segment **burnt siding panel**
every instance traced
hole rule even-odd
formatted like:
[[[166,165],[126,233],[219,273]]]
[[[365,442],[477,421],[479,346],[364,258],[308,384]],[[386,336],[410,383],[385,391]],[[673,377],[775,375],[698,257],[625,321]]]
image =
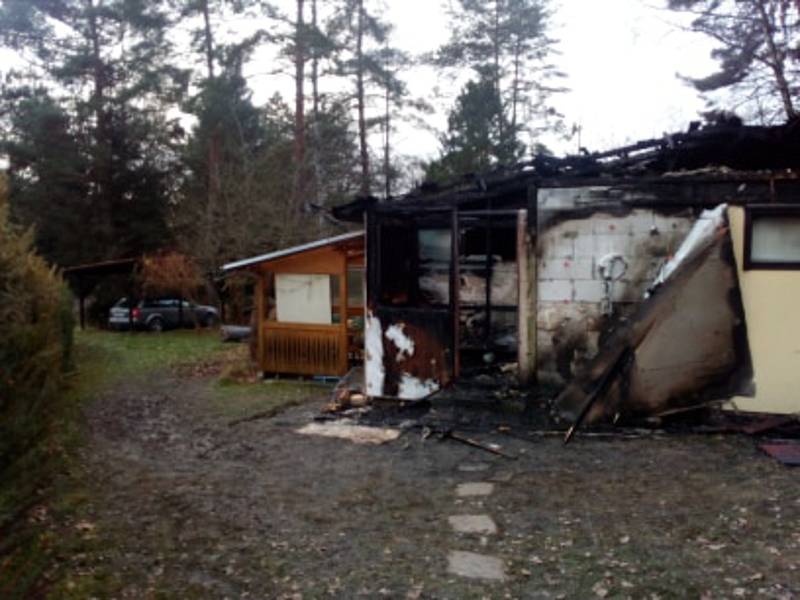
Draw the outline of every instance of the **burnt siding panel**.
[[[586,402],[588,392],[609,374],[610,384],[593,405],[586,417],[586,424],[615,419],[617,414],[623,418],[657,414],[663,411],[695,406],[711,400],[749,393],[752,379],[752,366],[742,305],[730,236],[726,234],[712,237],[710,245],[678,268],[675,272],[604,345],[602,351],[556,401],[556,407],[563,416],[574,419]],[[617,357],[627,349],[632,350],[632,359],[625,369],[614,370]]]
[[[452,380],[453,368],[453,331],[450,311],[412,308],[392,308],[379,306],[373,313],[380,323],[382,351],[383,383],[382,396],[416,400],[414,390],[428,389],[432,392],[447,386]]]

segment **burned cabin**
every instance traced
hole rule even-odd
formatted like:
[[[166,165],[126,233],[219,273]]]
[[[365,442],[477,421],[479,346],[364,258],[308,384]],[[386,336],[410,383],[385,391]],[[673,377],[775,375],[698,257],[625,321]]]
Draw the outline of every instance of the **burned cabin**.
[[[413,400],[428,397],[457,382],[480,376],[560,391],[558,404],[572,416],[599,398],[588,420],[615,419],[622,413],[652,413],[714,399],[734,399],[737,409],[762,412],[800,411],[796,382],[800,371],[800,319],[795,312],[800,291],[800,203],[800,122],[780,127],[709,126],[607,152],[567,158],[540,157],[528,163],[443,186],[425,185],[403,196],[389,199],[362,198],[333,210],[339,219],[365,223],[367,243],[367,302],[365,322],[365,385],[368,396]]]

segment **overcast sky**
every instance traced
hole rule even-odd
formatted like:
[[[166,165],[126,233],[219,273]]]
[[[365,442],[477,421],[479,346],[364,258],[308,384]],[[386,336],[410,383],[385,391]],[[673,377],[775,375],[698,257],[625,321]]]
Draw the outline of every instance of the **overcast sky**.
[[[568,75],[565,84],[571,91],[553,97],[551,104],[564,115],[568,125],[579,124],[582,128],[581,145],[591,150],[600,150],[686,128],[703,107],[703,102],[695,92],[678,78],[677,73],[700,76],[714,67],[709,57],[710,42],[702,36],[681,30],[677,25],[686,24],[688,20],[662,8],[667,0],[551,0],[555,12],[551,35],[559,41],[556,63]],[[384,18],[395,25],[392,44],[414,54],[434,49],[448,38],[448,29],[443,0],[387,0]],[[433,101],[439,111],[428,119],[431,128],[444,129],[446,114],[462,84],[438,77],[432,69],[416,68],[402,74],[413,95]],[[291,104],[293,85],[290,76],[273,76],[274,60],[267,54],[260,54],[248,67],[249,81],[254,90],[254,100],[261,103],[278,90]],[[438,151],[437,137],[433,131],[406,125],[394,136],[398,151],[411,157],[432,158]],[[551,137],[544,141],[559,154],[577,152],[577,138],[569,141]],[[234,19],[226,25],[232,35],[246,35],[248,30],[261,24]],[[0,72],[9,65],[9,54],[0,52]],[[278,0],[291,15],[293,0]]]
[[[681,30],[675,26],[684,23],[675,14],[658,8],[666,0],[556,0],[553,35],[559,41],[556,62],[567,75],[566,85],[571,91],[553,97],[553,105],[564,114],[568,124],[578,123],[582,128],[581,145],[592,150],[603,149],[685,128],[703,107],[703,103],[696,93],[676,76],[677,72],[688,75],[702,74],[712,68],[709,42],[701,36]],[[390,1],[389,17],[396,25],[396,43],[402,47],[432,49],[447,36],[446,20],[441,9],[433,9],[438,4],[422,0]],[[407,132],[403,137],[404,152],[410,152],[415,146],[424,154],[434,153],[437,147],[436,138]],[[577,140],[568,142],[550,138],[547,144],[560,153],[577,151]],[[421,80],[417,86],[411,84],[417,93],[424,93],[428,82]],[[436,124],[445,127],[442,117]]]
[[[552,103],[564,116],[568,125],[577,124],[582,127],[581,145],[591,150],[602,150],[650,137],[685,129],[705,105],[693,89],[678,78],[677,74],[698,76],[708,73],[714,65],[709,56],[711,45],[705,37],[683,30],[688,18],[663,9],[667,0],[553,0],[554,16],[551,36],[559,40],[555,62],[568,75],[565,83],[570,91],[553,97]],[[396,26],[391,42],[397,47],[415,53],[435,50],[449,35],[443,0],[387,0],[385,18]],[[439,110],[429,121],[432,127],[444,130],[446,113],[462,84],[436,75],[431,69],[417,68],[403,74],[413,94],[433,101]],[[399,151],[410,156],[429,159],[437,154],[438,144],[435,132],[405,125],[394,139]],[[250,79],[257,100],[264,100],[278,89],[290,99],[294,87],[288,76],[281,80],[263,76]],[[545,142],[558,154],[577,152],[577,141],[550,137]],[[250,70],[263,69],[256,60]],[[291,13],[291,3],[287,2],[286,10]]]

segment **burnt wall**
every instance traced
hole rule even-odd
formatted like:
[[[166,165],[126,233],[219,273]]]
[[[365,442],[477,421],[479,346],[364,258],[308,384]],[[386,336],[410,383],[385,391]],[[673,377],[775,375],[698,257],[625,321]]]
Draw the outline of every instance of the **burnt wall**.
[[[540,191],[536,256],[537,264],[537,357],[539,382],[558,386],[563,385],[595,357],[602,340],[613,325],[632,313],[642,300],[659,269],[679,247],[696,218],[693,209],[663,211],[656,208],[622,208],[610,206],[591,208],[582,206],[582,200],[587,199],[587,190],[552,189]]]

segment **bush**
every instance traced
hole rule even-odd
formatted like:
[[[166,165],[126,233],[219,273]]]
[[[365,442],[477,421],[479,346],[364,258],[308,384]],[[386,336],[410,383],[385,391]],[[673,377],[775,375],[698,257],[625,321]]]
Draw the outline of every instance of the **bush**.
[[[4,181],[0,178],[0,471],[34,443],[47,424],[47,403],[57,397],[65,371],[70,363],[73,327],[70,295],[61,278],[34,250],[32,231],[23,232],[9,222]]]

